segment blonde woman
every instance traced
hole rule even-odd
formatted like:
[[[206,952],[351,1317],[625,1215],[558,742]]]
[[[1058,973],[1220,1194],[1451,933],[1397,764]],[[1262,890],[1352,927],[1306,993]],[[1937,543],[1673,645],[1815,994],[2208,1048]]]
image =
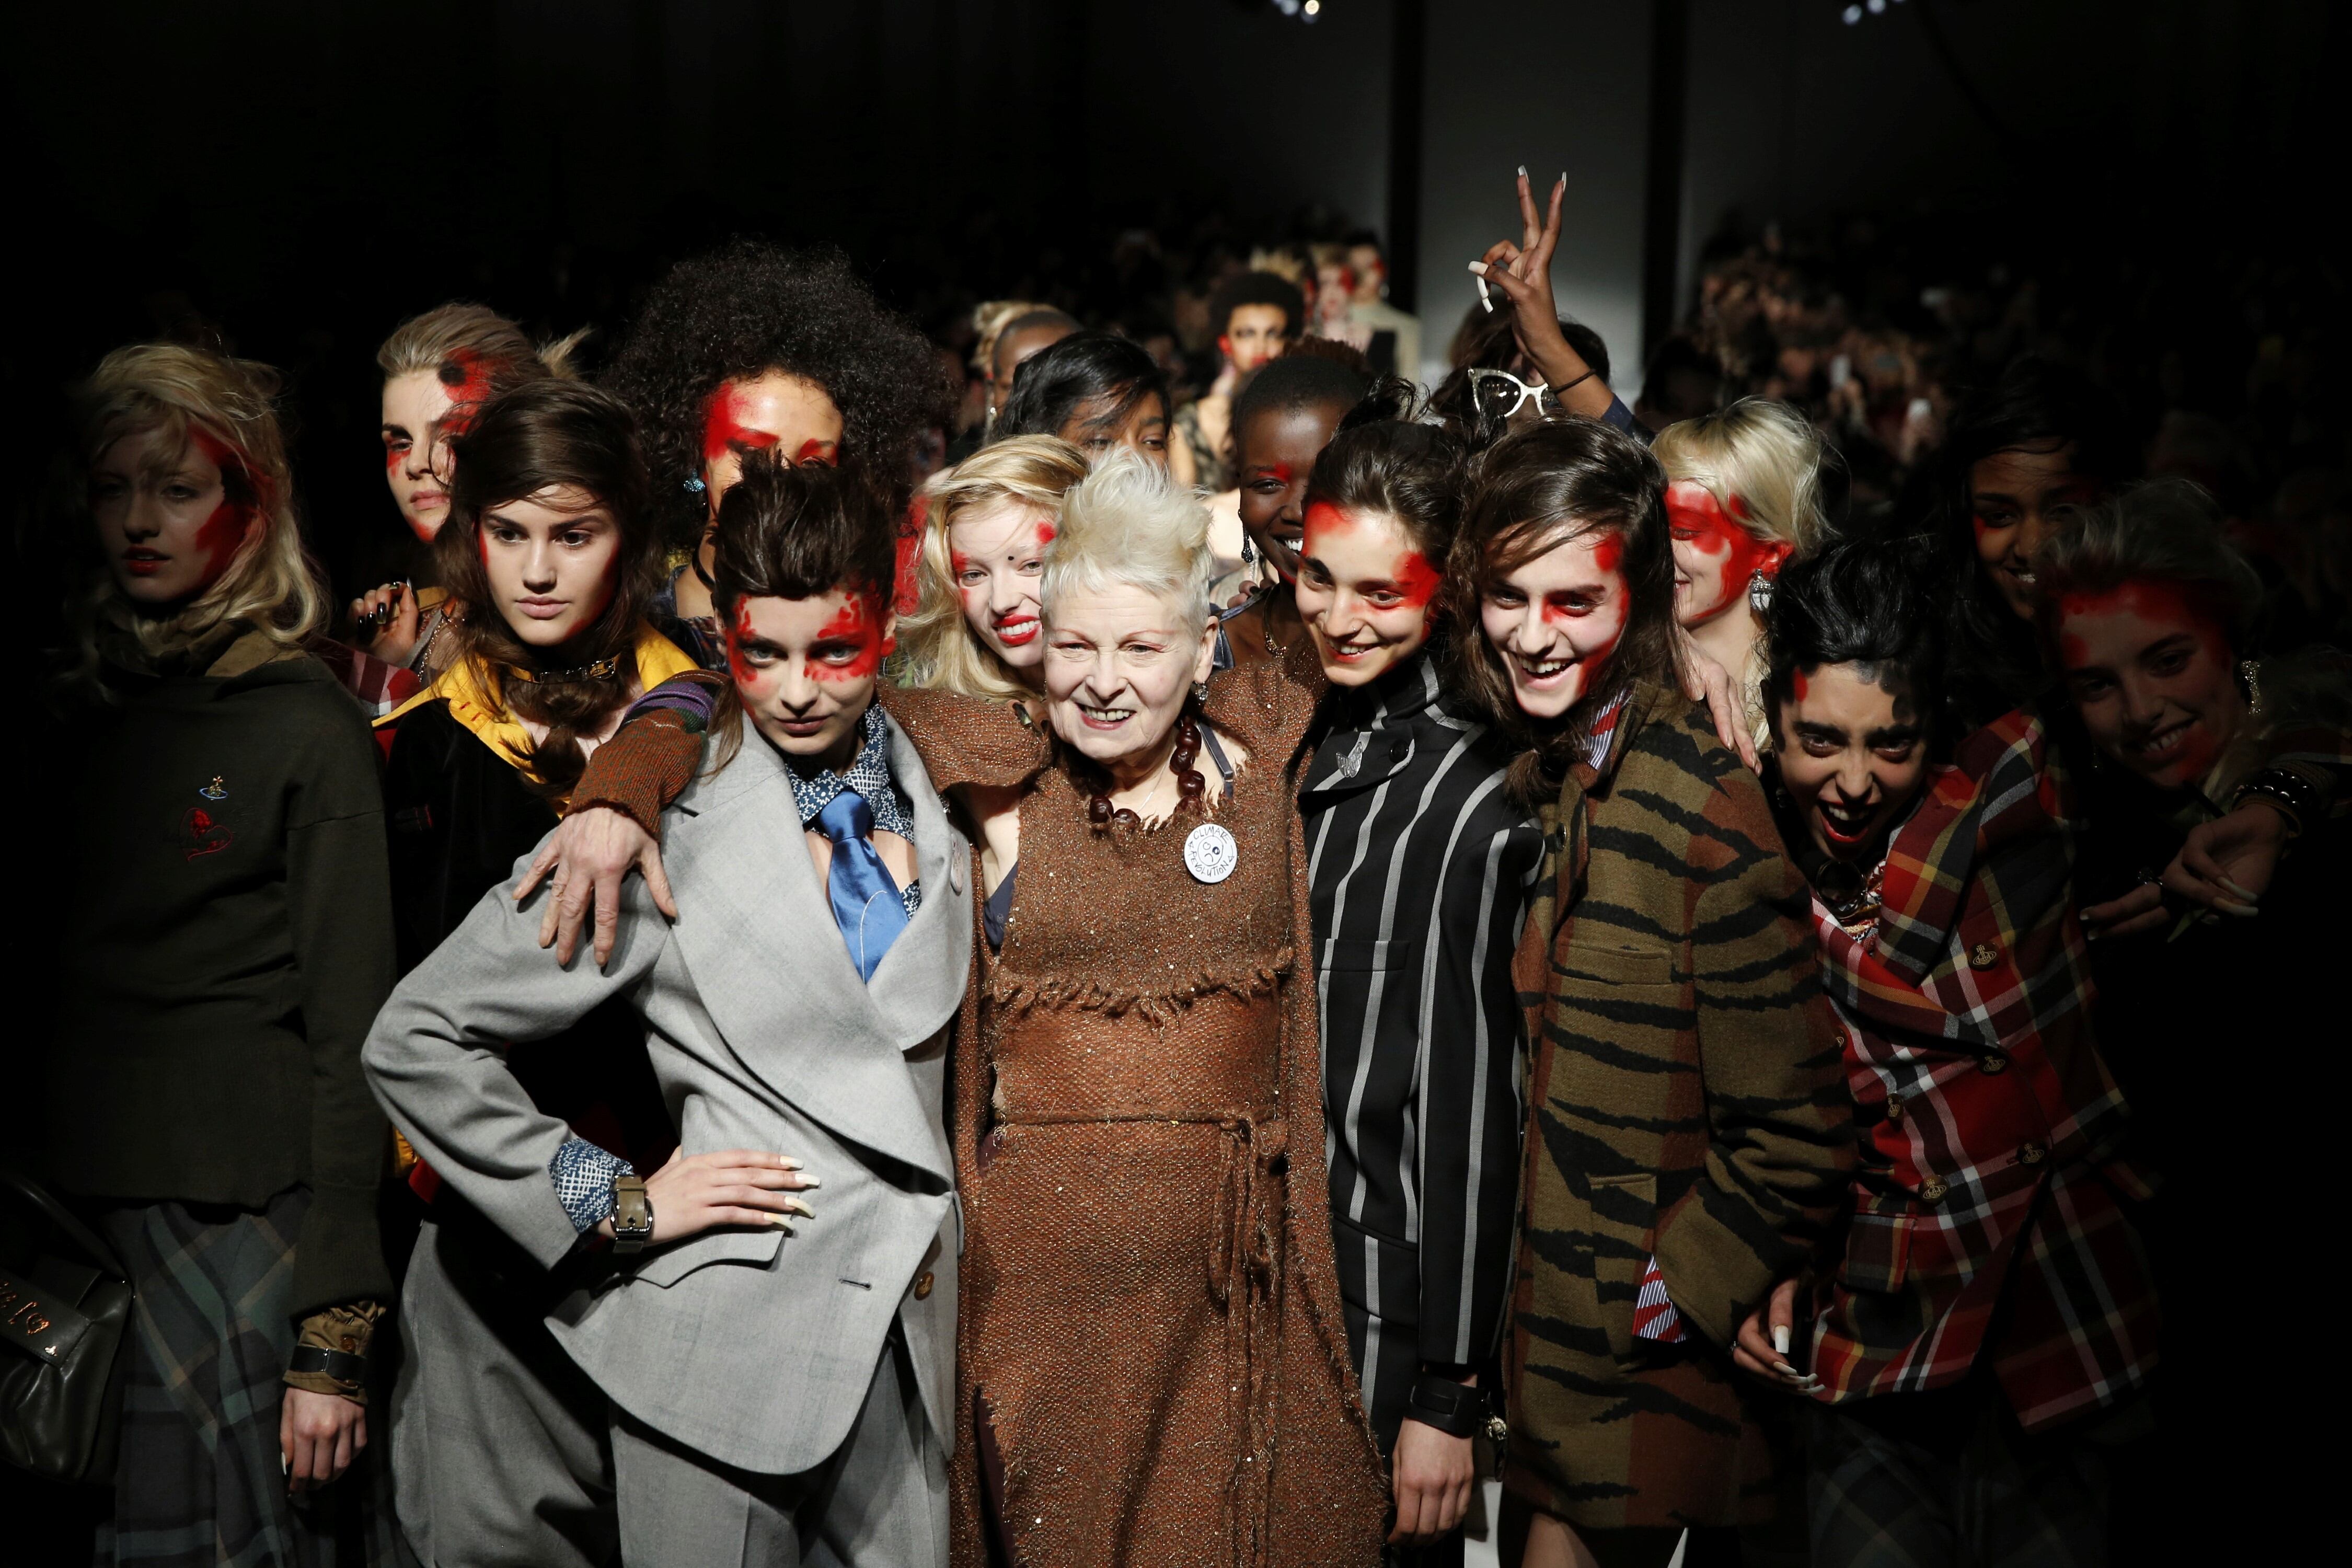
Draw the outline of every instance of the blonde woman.
[[[381,797],[365,721],[326,668],[303,651],[328,612],[299,540],[269,369],[194,349],[159,343],[110,353],[81,391],[87,559],[68,603],[77,647],[52,695],[63,728],[43,754],[58,764],[54,826],[77,874],[63,879],[54,952],[35,960],[56,1009],[31,1062],[37,1165],[109,1240],[137,1291],[136,1319],[125,1338],[121,1452],[100,1560],[139,1561],[167,1542],[203,1541],[226,1562],[332,1562],[334,1515],[289,1498],[337,1480],[368,1444],[367,1372],[372,1331],[390,1291],[374,1209],[386,1128],[362,1079],[358,1050],[392,981],[393,941]]]
[[[1784,403],[1748,396],[1722,409],[1671,426],[1656,437],[1652,448],[1668,476],[1665,504],[1675,568],[1675,613],[1689,647],[1727,674],[1752,738],[1760,749],[1769,734],[1760,694],[1764,670],[1766,616],[1773,583],[1786,560],[1816,550],[1827,531],[1820,497],[1821,441],[1805,416]]]
[[[515,322],[481,305],[453,301],[404,321],[379,349],[378,364],[383,374],[381,433],[388,486],[404,523],[427,552],[423,564],[429,573],[430,545],[449,513],[450,440],[467,430],[481,405],[494,396],[532,381],[572,376],[572,357],[584,331],[543,346],[534,344]],[[368,655],[429,679],[447,665],[452,645],[445,630],[464,614],[442,588],[403,580],[384,583],[352,603],[351,615]]]
[[[1025,436],[998,441],[929,480],[923,492],[928,504],[919,571],[919,606],[901,623],[900,640],[908,656],[908,684],[985,698],[1033,700],[1043,690],[1044,639],[1040,592],[1047,548],[1057,535],[1063,495],[1087,477],[1087,459],[1076,447],[1051,436]]]

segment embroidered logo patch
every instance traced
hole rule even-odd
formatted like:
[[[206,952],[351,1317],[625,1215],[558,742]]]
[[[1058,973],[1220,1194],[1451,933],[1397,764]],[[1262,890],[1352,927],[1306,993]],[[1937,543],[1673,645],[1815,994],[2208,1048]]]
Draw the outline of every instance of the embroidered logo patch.
[[[184,819],[186,839],[183,846],[184,858],[189,860],[226,850],[233,841],[233,832],[202,807],[190,807]]]
[[[216,802],[226,798],[228,793],[222,775],[215,775],[209,784],[199,787],[197,793],[205,799]]]

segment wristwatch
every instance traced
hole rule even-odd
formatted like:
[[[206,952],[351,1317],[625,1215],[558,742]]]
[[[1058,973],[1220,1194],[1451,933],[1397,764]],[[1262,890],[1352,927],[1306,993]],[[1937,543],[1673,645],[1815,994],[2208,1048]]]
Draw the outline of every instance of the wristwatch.
[[[653,1237],[654,1212],[646,1193],[646,1179],[634,1173],[615,1176],[613,1184],[614,1206],[612,1215],[615,1253],[626,1255],[641,1251]]]

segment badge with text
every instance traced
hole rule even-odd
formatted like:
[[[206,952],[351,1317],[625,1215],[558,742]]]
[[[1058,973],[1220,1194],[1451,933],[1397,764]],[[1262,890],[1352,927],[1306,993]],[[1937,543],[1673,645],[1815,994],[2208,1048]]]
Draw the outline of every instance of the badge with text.
[[[1218,884],[1230,877],[1239,862],[1237,844],[1232,833],[1221,825],[1211,823],[1194,827],[1187,837],[1184,847],[1184,858],[1188,869],[1201,883]]]

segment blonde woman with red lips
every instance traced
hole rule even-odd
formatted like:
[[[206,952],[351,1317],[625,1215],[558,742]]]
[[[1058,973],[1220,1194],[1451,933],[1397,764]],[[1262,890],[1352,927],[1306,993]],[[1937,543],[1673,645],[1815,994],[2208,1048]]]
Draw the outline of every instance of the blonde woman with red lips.
[[[516,323],[480,305],[450,302],[405,321],[382,344],[377,360],[383,375],[381,434],[388,487],[404,522],[429,560],[431,543],[449,513],[450,440],[467,429],[482,404],[499,394],[534,381],[572,375],[572,357],[584,331],[543,346],[534,345]],[[352,602],[350,612],[365,654],[428,679],[447,664],[452,644],[443,631],[465,612],[437,587],[399,580],[379,585]]]
[[[909,658],[906,684],[1030,702],[1042,692],[1045,647],[1040,595],[1046,550],[1056,535],[1062,496],[1089,471],[1085,453],[1053,436],[1025,436],[998,441],[930,480],[923,491],[929,504],[918,571],[918,606],[902,623],[900,638]]]

